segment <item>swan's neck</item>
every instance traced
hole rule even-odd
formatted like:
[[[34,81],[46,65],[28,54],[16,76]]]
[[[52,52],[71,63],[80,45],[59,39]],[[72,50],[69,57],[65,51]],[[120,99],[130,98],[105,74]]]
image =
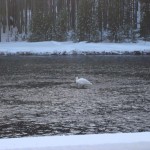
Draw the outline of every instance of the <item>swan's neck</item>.
[[[76,82],[78,79],[78,77],[76,77]]]

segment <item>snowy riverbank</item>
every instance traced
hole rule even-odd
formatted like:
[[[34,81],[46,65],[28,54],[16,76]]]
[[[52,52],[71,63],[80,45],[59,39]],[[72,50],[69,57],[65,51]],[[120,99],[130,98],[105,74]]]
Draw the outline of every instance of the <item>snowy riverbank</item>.
[[[132,150],[149,150],[150,148],[150,133],[148,132],[144,132],[142,133],[127,133],[107,134],[88,135],[84,135],[64,136],[58,136],[32,137],[20,138],[4,139],[0,139],[0,150],[51,150],[82,150]]]
[[[137,43],[93,43],[81,42],[77,43],[69,42],[60,42],[52,41],[48,41],[46,42],[1,42],[0,45],[0,54],[3,55],[13,54],[28,55],[34,54],[35,55],[56,55],[75,54],[150,54],[150,42],[140,41]]]

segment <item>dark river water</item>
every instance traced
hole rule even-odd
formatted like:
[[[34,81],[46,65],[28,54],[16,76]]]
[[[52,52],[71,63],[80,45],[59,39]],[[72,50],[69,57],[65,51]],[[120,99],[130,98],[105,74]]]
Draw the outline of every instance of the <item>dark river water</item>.
[[[128,132],[135,132],[150,131],[150,56],[49,56],[45,57],[31,56],[0,56],[0,138],[9,137],[37,136],[42,135],[59,135],[90,134],[105,133]],[[93,83],[91,87],[80,89],[76,88],[75,79],[76,76],[80,77],[84,77]]]

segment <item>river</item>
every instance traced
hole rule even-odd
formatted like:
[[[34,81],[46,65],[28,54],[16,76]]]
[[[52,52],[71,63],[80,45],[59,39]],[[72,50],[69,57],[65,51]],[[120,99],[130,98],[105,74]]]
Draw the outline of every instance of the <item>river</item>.
[[[121,56],[117,55],[109,56],[88,56],[76,55],[74,56],[0,56],[0,138],[11,137],[16,137],[50,135],[64,135],[87,134],[107,133],[128,132],[135,132],[150,131],[150,56]],[[87,88],[77,89],[75,82],[75,76],[86,78],[94,84]]]

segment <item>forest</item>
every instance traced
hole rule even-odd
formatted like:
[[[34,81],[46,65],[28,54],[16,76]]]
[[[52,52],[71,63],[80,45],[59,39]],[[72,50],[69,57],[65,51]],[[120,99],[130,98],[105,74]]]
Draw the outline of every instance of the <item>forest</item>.
[[[0,41],[28,41],[32,42],[41,41],[65,41],[70,40],[76,42],[84,41],[93,42],[101,42],[105,41],[112,42],[135,42],[140,39],[150,41],[150,0],[0,0]]]

